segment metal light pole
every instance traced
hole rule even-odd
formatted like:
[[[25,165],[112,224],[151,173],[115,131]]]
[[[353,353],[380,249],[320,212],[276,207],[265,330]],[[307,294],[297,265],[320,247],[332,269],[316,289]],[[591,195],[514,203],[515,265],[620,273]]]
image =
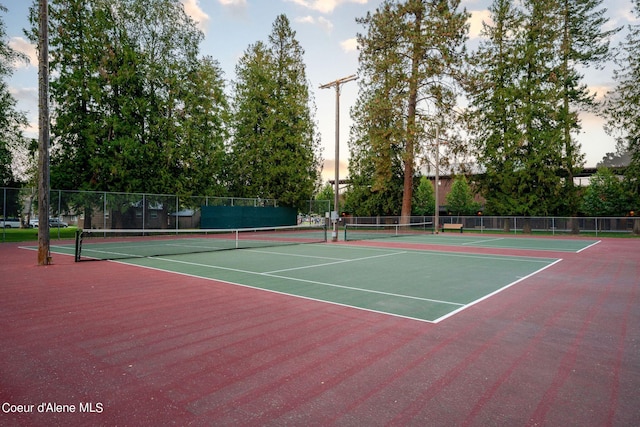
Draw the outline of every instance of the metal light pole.
[[[332,217],[333,224],[332,241],[337,241],[338,237],[338,223],[339,213],[338,209],[339,199],[339,130],[340,104],[339,100],[340,96],[340,86],[343,84],[357,79],[357,75],[351,75],[320,86],[321,89],[325,89],[333,87],[336,87],[335,114],[335,174],[334,197],[334,207],[336,214],[335,218]]]

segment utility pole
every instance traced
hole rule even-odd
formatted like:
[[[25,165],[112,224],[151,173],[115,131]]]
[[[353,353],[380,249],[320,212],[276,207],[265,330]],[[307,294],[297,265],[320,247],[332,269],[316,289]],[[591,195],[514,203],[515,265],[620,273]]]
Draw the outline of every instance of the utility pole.
[[[439,220],[439,160],[440,162],[439,155],[440,146],[439,139],[439,125],[436,129],[436,141],[435,164],[435,201],[434,224],[434,234],[438,234]]]
[[[50,248],[49,217],[50,192],[49,155],[50,136],[49,131],[49,106],[48,102],[49,90],[48,35],[48,0],[39,0],[39,158],[38,162],[39,184],[38,200],[39,204],[38,239],[38,265],[47,265],[51,264]]]
[[[339,100],[340,96],[340,88],[342,84],[358,79],[356,75],[350,75],[350,76],[342,78],[320,86],[321,89],[327,89],[333,87],[336,89],[335,112],[335,172],[334,195],[334,200],[335,218],[332,214],[333,229],[332,234],[332,241],[338,241],[339,197],[339,143],[340,139],[339,134],[340,108],[340,104]]]

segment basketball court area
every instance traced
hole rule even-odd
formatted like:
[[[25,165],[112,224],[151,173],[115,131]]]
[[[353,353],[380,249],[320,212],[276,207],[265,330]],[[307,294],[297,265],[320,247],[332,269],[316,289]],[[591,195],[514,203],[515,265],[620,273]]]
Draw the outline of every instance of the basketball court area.
[[[54,266],[37,267],[35,252],[13,244],[0,245],[2,279],[0,373],[1,425],[169,425],[624,425],[640,425],[640,369],[639,240],[499,237],[468,235],[429,235],[365,241],[314,244],[76,263],[73,256],[54,254]],[[55,242],[52,250],[73,254],[72,242]],[[33,412],[19,412],[20,405],[33,405]]]

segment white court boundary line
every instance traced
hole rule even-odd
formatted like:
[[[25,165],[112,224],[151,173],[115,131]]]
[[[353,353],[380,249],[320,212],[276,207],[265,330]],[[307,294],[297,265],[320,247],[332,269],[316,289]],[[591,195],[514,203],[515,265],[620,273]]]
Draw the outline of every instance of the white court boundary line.
[[[490,243],[504,240],[529,239],[535,239],[535,237],[498,237],[492,238],[488,237],[480,240],[459,243],[454,241],[457,239],[471,238],[471,237],[450,235],[441,241],[426,242],[428,241],[418,241],[419,244],[461,247],[469,246],[473,247],[491,249],[519,250],[543,252],[579,253],[601,242],[601,240],[599,240],[578,250],[570,248],[540,248],[536,246],[499,246],[485,245],[485,243]],[[567,241],[576,242],[580,242],[580,239],[564,239]],[[517,255],[504,255],[507,256],[519,256]],[[408,242],[409,246],[414,242]],[[563,241],[559,239],[555,241]]]
[[[354,262],[407,253],[411,253],[414,251],[396,251],[390,252],[386,251],[386,253],[369,257],[363,257],[288,269],[265,272],[258,272],[219,266],[155,257],[147,257],[151,259],[213,269],[230,271],[252,275],[268,277],[285,280],[356,291],[361,292],[414,300],[459,307],[454,310],[434,320],[423,319],[390,312],[360,307],[333,301],[305,296],[294,293],[279,291],[253,285],[243,284],[222,279],[210,278],[192,274],[172,271],[169,272],[186,276],[204,279],[254,289],[326,303],[350,308],[430,323],[436,324],[501,292],[559,263],[563,259],[545,260],[548,264],[539,269],[469,303],[459,303],[392,293],[342,285],[337,284],[283,276],[275,273],[310,268],[320,267],[342,263]],[[133,265],[159,271],[167,272],[168,270],[149,266]],[[263,251],[267,253],[285,256],[290,255],[285,253]],[[501,259],[515,261],[510,257],[498,257]],[[132,265],[122,261],[113,261]],[[459,256],[454,253],[446,255]],[[528,261],[536,262],[535,258]],[[380,252],[385,250],[376,249]],[[480,258],[489,258],[485,256]]]
[[[576,253],[580,253],[585,250],[590,248],[602,242],[603,241],[599,240],[577,251]]]
[[[493,242],[498,241],[506,239],[502,237],[500,238],[495,238],[479,240],[468,242],[462,243],[462,246],[470,245],[474,245],[479,244]]]
[[[256,272],[245,270],[184,261],[161,258],[149,257],[149,259],[154,259],[181,264],[214,269],[219,269],[252,275],[270,277],[298,282],[307,283],[331,287],[368,293],[422,301],[458,306],[462,306],[464,304],[447,301],[438,300],[394,293],[361,288],[335,284],[331,283],[296,278],[279,275],[271,272]],[[350,260],[345,260],[341,262],[334,262],[284,270],[274,271],[280,272],[306,268],[312,268],[341,263],[354,262],[401,254],[403,252],[397,252],[385,255],[381,255],[370,257],[359,258]],[[249,287],[255,287],[250,285],[245,285]],[[296,294],[286,294],[290,295],[297,295]]]
[[[152,270],[222,283],[309,300],[396,317],[428,323],[437,324],[533,276],[555,265],[564,259],[558,259],[539,269],[471,302],[466,304],[432,299],[372,290],[304,279],[292,278],[271,273],[318,267],[340,263],[353,262],[408,253],[431,252],[427,251],[390,251],[380,248],[369,248],[373,251],[387,252],[384,254],[301,267],[270,272],[256,272],[232,268],[170,259],[159,257],[141,257],[148,259],[228,271],[306,283],[388,296],[455,306],[458,308],[438,318],[431,320],[384,311],[367,308],[286,292],[269,289],[262,287],[234,282],[227,280],[202,276],[194,274],[168,270],[161,268],[141,265],[123,260],[108,260],[108,261]],[[517,260],[517,257],[504,256],[504,257],[478,256],[454,253],[442,253],[442,255],[490,259]],[[286,256],[291,254],[267,251],[258,251],[270,254]],[[534,258],[528,261],[536,262]],[[589,246],[602,242],[598,241]],[[327,256],[325,259],[334,259]],[[544,262],[541,258],[540,262]]]
[[[562,261],[562,259],[557,259],[556,261],[517,280],[484,296],[472,302],[467,304],[460,308],[449,313],[434,320],[433,323],[438,323],[450,317],[487,299],[527,279],[549,268]]]

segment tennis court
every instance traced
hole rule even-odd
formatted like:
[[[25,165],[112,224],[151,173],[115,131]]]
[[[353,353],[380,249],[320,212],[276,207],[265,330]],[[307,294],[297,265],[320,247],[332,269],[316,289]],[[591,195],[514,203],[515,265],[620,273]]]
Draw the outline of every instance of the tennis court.
[[[540,251],[557,252],[578,253],[598,243],[598,240],[575,239],[558,239],[538,238],[516,237],[506,237],[475,234],[477,235],[435,234],[424,234],[418,234],[406,235],[397,237],[391,236],[378,239],[374,238],[370,240],[388,241],[387,240],[400,242],[410,244],[418,244],[439,245],[460,247],[481,248],[510,249],[521,251]]]
[[[176,247],[212,245],[221,249],[252,244],[264,246],[188,254],[154,255],[169,240],[158,236],[135,243],[129,237],[109,238],[93,247],[108,257],[122,257],[129,249],[136,253],[118,261],[74,262],[74,242],[55,241],[52,266],[35,266],[35,253],[13,244],[0,245],[2,301],[0,305],[0,382],[7,408],[44,403],[75,406],[76,412],[0,413],[0,424],[15,425],[334,425],[638,425],[640,417],[638,397],[639,349],[635,342],[640,326],[638,239],[530,238],[482,235],[421,235],[353,242],[294,244],[292,240],[313,241],[296,232],[274,237],[271,233],[250,243],[248,238],[184,238]],[[265,246],[267,239],[287,246]]]
[[[116,258],[136,266],[203,278],[365,310],[436,323],[561,261],[552,257],[510,256],[411,249],[411,244],[428,244],[539,250],[551,250],[557,252],[578,252],[596,243],[588,240],[551,240],[473,236],[467,237],[435,235],[422,232],[383,240],[405,243],[407,249],[373,247],[362,241],[355,245],[317,243],[325,238],[323,229],[303,230],[285,228],[274,237],[271,230],[259,234],[255,232],[239,234],[233,231],[218,234],[186,236],[149,236],[92,242],[85,243],[82,252],[92,257]],[[71,255],[76,249],[71,245],[58,245],[52,250]],[[220,250],[243,247],[240,251]]]

